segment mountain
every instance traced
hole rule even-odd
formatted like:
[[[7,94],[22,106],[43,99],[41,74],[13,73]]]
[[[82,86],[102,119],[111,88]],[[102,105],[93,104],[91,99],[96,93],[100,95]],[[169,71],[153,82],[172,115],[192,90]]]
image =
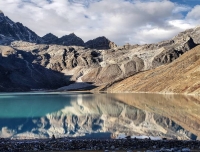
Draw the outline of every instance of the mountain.
[[[18,22],[15,23],[6,16],[4,14],[1,10],[0,13],[0,44],[7,45],[5,44],[10,44],[12,41],[19,40],[33,43],[42,44],[40,43],[47,44],[53,44],[69,46],[73,45],[78,46],[84,46],[86,45],[83,40],[79,37],[78,37],[73,33],[63,36],[59,38],[56,36],[50,33],[49,33],[42,37],[39,36],[34,32],[22,24]],[[92,45],[92,48],[97,48],[107,49],[111,48],[113,44],[109,40],[104,37],[102,41],[102,39],[99,39],[95,40],[95,46],[93,47]],[[106,41],[106,43],[101,43],[104,41]],[[87,42],[87,46],[88,48],[88,44]]]
[[[41,38],[34,32],[28,28],[24,26],[20,23],[18,22],[16,23],[11,20],[6,16],[4,16],[4,14],[1,10],[0,12],[0,44],[8,44],[12,41],[15,40],[19,40],[26,41],[34,43],[41,43],[43,42]]]
[[[104,50],[91,49],[83,47],[77,46],[48,45],[35,44],[24,42],[12,42],[11,47],[19,54],[23,53],[22,60],[27,56],[32,56],[25,59],[30,65],[35,64],[33,66],[37,65],[44,68],[61,73],[66,77],[66,81],[63,85],[61,90],[75,89],[79,86],[90,86],[89,84],[96,86],[101,86],[105,88],[115,82],[126,78],[136,74],[142,72],[149,70],[153,68],[173,62],[183,54],[198,45],[194,43],[193,38],[189,36],[184,36],[186,37],[181,39],[176,37],[171,40],[161,42],[156,44],[144,45],[136,45],[127,47],[127,45],[120,47],[116,47],[112,49]],[[68,81],[75,82],[74,86],[63,87],[65,83],[67,84],[71,83]],[[1,66],[5,67],[6,62],[2,62]],[[84,84],[88,82],[88,85]],[[14,57],[19,57],[19,55]]]
[[[117,46],[105,37],[99,37],[84,43],[82,39],[78,37],[73,33],[59,38],[50,33],[41,38],[36,35],[21,24],[15,23],[8,18],[1,12],[0,29],[1,36],[0,41],[5,46],[0,46],[0,65],[2,75],[0,81],[1,88],[2,91],[13,90],[19,90],[19,88],[34,89],[38,89],[42,88],[51,89],[59,88],[62,90],[67,90],[79,88],[83,88],[87,86],[98,86],[97,90],[105,90],[114,83],[118,82],[131,76],[141,74],[158,67],[163,68],[167,65],[174,62],[187,52],[200,44],[200,27],[198,27],[184,31],[180,33],[172,39],[153,44],[135,45],[126,44],[123,46]],[[35,39],[33,37],[40,39],[43,44],[37,44]],[[25,41],[15,41],[19,39],[19,38]],[[33,44],[28,41],[35,41]],[[27,39],[27,33],[30,34]],[[145,84],[145,81],[140,82]]]
[[[55,42],[55,44],[68,46],[72,45],[79,46],[84,46],[84,42],[81,38],[77,37],[74,33],[71,33],[71,34],[63,36],[62,37],[57,39]]]
[[[110,49],[118,46],[113,42],[110,41],[110,40],[103,36],[104,37],[99,37],[95,39],[91,40],[90,40],[85,43],[84,42],[80,37],[78,37],[73,33],[72,33],[68,35],[63,36],[60,38],[57,37],[51,33],[49,33],[42,37],[42,38],[45,44],[55,44],[59,45],[72,46],[72,45],[77,46],[85,46],[86,48],[95,49],[99,49],[97,50],[104,49]]]
[[[42,38],[45,44],[54,44],[68,46],[73,46],[71,45],[78,46],[83,46],[85,45],[83,40],[79,37],[78,37],[73,33],[72,33],[68,35],[63,36],[59,38],[51,33],[49,33],[44,36]]]
[[[200,45],[198,45],[198,46],[187,52],[173,62],[167,65],[163,66],[147,71],[140,73],[128,78],[121,81],[110,86],[107,90],[113,92],[147,92],[171,93],[176,93],[195,94],[199,94],[200,92],[200,81],[199,83],[200,75],[200,71],[199,67],[200,63]]]
[[[99,37],[95,39],[87,41],[85,44],[85,47],[93,49],[108,49],[113,48],[118,46],[113,42],[112,42],[105,37],[103,36],[101,37]]]
[[[42,38],[45,44],[51,44],[55,43],[55,41],[59,38],[51,33],[47,33],[49,34],[44,35]]]

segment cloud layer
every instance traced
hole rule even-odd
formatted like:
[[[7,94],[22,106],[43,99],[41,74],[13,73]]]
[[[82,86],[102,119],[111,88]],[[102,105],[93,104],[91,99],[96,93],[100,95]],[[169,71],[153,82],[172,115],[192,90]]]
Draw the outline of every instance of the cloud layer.
[[[89,0],[0,0],[0,8],[8,17],[17,22],[20,22],[34,31],[39,35],[42,36],[50,32],[60,37],[61,36],[66,35],[73,32],[85,41],[101,36],[105,36],[119,45],[122,45],[126,43],[137,44],[158,42],[159,41],[171,38],[181,31],[198,25],[200,21],[200,5],[191,8],[190,6],[178,4],[167,0],[156,0],[152,1],[142,0]]]

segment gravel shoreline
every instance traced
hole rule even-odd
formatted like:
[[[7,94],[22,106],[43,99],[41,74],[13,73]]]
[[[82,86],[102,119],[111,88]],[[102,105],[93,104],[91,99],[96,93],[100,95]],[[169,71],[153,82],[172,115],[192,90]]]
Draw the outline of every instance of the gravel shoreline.
[[[22,140],[0,139],[0,151],[3,152],[10,152],[37,151],[41,152],[42,151],[106,151],[104,152],[124,151],[128,152],[139,151],[152,152],[150,151],[161,152],[168,152],[170,151],[179,152],[200,151],[200,141],[192,141],[170,140],[161,140],[139,139],[86,139],[64,138],[60,138],[58,139],[44,139]]]

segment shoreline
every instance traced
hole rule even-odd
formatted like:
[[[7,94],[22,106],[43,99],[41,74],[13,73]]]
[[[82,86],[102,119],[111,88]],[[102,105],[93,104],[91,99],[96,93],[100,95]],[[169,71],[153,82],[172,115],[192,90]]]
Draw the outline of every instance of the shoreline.
[[[23,139],[19,140],[5,139],[1,138],[0,141],[0,151],[5,151],[3,152],[12,151],[39,151],[37,152],[46,151],[108,151],[106,152],[113,151],[124,151],[131,152],[139,150],[142,151],[148,152],[155,151],[159,152],[160,151],[183,151],[187,152],[192,151],[198,151],[199,148],[200,150],[200,141],[196,141],[190,140],[186,141],[180,140],[160,140],[140,139],[136,139],[138,138],[132,139],[90,139],[68,138],[60,138],[54,139],[56,138],[48,139]]]
[[[50,93],[63,93],[67,92],[71,93],[69,92],[78,93],[93,93],[91,94],[101,93],[114,94],[118,93],[123,94],[121,93],[126,94],[152,94],[169,95],[176,95],[193,96],[200,96],[200,93],[184,93],[168,92],[147,92],[139,91],[141,92],[135,91],[122,91],[124,92],[118,91],[115,92],[111,91],[98,91],[91,89],[92,90],[88,89],[84,90],[84,87],[82,90],[81,88],[79,89],[63,90],[56,90],[58,89],[52,90],[39,89],[37,90],[22,91],[18,91],[4,92],[0,92],[1,93],[35,93],[39,92]]]

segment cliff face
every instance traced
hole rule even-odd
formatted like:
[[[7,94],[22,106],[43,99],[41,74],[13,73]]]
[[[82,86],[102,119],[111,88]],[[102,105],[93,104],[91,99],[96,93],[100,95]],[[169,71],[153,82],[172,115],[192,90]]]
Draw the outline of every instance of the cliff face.
[[[144,135],[149,136],[156,136],[169,138],[188,139],[196,139],[199,134],[198,130],[199,122],[197,117],[195,117],[199,110],[196,110],[193,114],[190,110],[197,103],[192,100],[188,106],[180,107],[181,103],[178,99],[184,99],[183,103],[191,99],[173,96],[172,100],[176,104],[168,104],[166,101],[172,96],[152,96],[155,98],[149,98],[149,96],[128,94],[127,95],[115,94],[110,95],[104,94],[95,95],[89,94],[83,94],[78,96],[72,95],[64,96],[66,94],[54,96],[45,96],[45,99],[49,102],[42,102],[39,100],[43,99],[44,95],[36,96],[37,100],[31,99],[29,94],[22,97],[30,100],[25,102],[18,100],[17,107],[9,106],[10,101],[10,97],[5,98],[7,104],[1,103],[1,116],[5,116],[0,119],[0,137],[25,138],[49,138],[53,134],[57,137],[76,137],[85,136],[86,138],[93,134],[100,135],[104,133],[115,137],[119,134],[123,133],[127,135],[131,135],[140,136]],[[52,99],[57,97],[57,103]],[[155,99],[160,99],[159,102],[155,102]],[[21,99],[19,95],[17,99]],[[150,102],[146,102],[147,99]],[[30,112],[34,110],[34,113]]]
[[[134,92],[150,92],[171,93],[178,93],[195,94],[199,94],[200,88],[199,79],[200,74],[199,76],[200,52],[200,46],[198,46],[183,55],[173,62],[167,65],[158,67],[158,68],[143,72],[128,78],[111,86],[108,89],[108,91],[115,92],[121,92],[125,91]]]

